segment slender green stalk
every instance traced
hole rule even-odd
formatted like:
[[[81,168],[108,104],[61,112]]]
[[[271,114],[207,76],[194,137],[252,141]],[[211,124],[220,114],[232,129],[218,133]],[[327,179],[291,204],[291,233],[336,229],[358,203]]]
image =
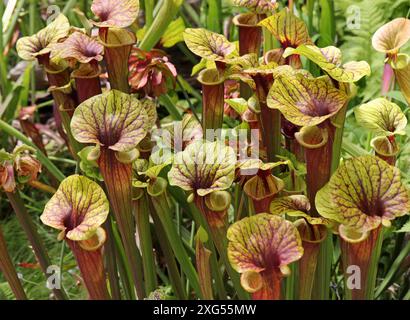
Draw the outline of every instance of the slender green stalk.
[[[377,276],[379,261],[381,253],[384,236],[384,229],[382,228],[376,242],[374,250],[373,249],[372,254],[370,262],[370,267],[368,273],[368,284],[366,287],[366,293],[365,299],[368,300],[374,300],[375,295],[375,291]]]
[[[330,289],[331,269],[333,254],[333,237],[330,231],[327,237],[321,244],[317,262],[317,266],[316,270],[315,281],[313,289],[312,298],[318,300],[329,300],[330,294]]]
[[[3,97],[7,95],[11,88],[10,81],[8,81],[7,76],[7,56],[3,54],[4,50],[4,46],[5,44],[3,40],[3,26],[2,19],[0,19],[0,73],[0,91]],[[4,3],[2,0],[0,3],[0,17],[3,17],[4,11]]]
[[[111,225],[112,233],[115,245],[116,254],[118,269],[125,294],[127,299],[132,300],[136,299],[135,291],[132,286],[133,280],[132,274],[130,270],[124,248],[123,247],[120,236],[113,218],[111,220]]]
[[[67,15],[76,4],[77,4],[78,0],[68,0],[65,5],[62,12],[65,15]]]
[[[118,275],[118,271],[116,263],[116,256],[115,243],[112,230],[110,217],[104,224],[104,228],[107,234],[107,238],[106,242],[104,246],[104,253],[106,261],[106,265],[108,276],[110,287],[110,291],[111,295],[114,300],[121,300],[121,295]]]
[[[36,155],[38,159],[49,171],[56,179],[60,181],[64,180],[65,176],[47,157],[36,145],[23,134],[19,131],[0,119],[0,129],[10,136],[14,137],[26,144],[36,149],[37,152]]]
[[[31,245],[42,270],[46,278],[48,277],[48,269],[52,264],[50,259],[48,255],[44,244],[39,235],[32,219],[26,209],[18,191],[12,193],[10,192],[5,192],[16,214],[17,219],[24,230]],[[59,289],[53,289],[53,293],[57,299],[62,300],[67,299],[67,296],[63,288]]]
[[[395,277],[399,268],[404,260],[408,255],[410,252],[410,241],[408,241],[394,261],[388,272],[380,285],[379,285],[377,290],[375,294],[375,298],[378,298],[388,287],[391,284]]]
[[[189,17],[196,25],[196,26],[200,26],[200,18],[198,14],[192,6],[188,1],[184,1],[183,4],[183,9],[185,10]]]
[[[153,250],[153,245],[152,241],[150,224],[149,219],[149,208],[148,203],[147,196],[144,191],[142,196],[137,200],[133,200],[134,214],[139,237],[142,256],[143,267],[144,271],[145,287],[147,295],[155,290],[158,286],[156,273],[155,260]]]
[[[221,0],[207,0],[208,5],[207,16],[207,29],[217,33],[221,33],[222,15],[222,9]]]
[[[157,213],[153,207],[152,202],[149,202],[151,208],[152,206],[151,215],[155,225],[156,231],[156,235],[160,245],[166,264],[171,284],[178,299],[183,300],[187,299],[186,293],[183,287],[181,279],[181,275],[178,269],[177,264],[175,260],[175,256],[173,252],[170,244],[167,238],[166,233],[163,227],[160,219]]]
[[[159,96],[160,103],[161,102],[175,121],[179,121],[182,120],[182,117],[180,112],[176,107],[169,96],[166,94]]]
[[[172,211],[169,205],[166,192],[166,180],[164,179],[157,178],[157,182],[152,188],[148,187],[148,192],[151,202],[157,213],[163,227],[166,235],[177,259],[183,269],[185,274],[189,280],[195,292],[199,298],[202,298],[202,293],[200,288],[198,275],[186,251],[172,219],[170,214]]]
[[[288,300],[294,300],[296,296],[295,294],[296,292],[295,288],[297,281],[298,270],[298,266],[295,262],[289,265],[291,272],[291,273],[285,280],[285,299]]]
[[[155,1],[153,0],[144,0],[145,16],[145,27],[148,28],[152,25],[154,19],[154,15],[153,14]]]
[[[226,225],[212,225],[208,222],[206,218],[208,210],[205,203],[204,199],[201,198],[195,201],[196,205],[201,213],[201,226],[203,226],[210,236],[219,254],[220,258],[223,262],[225,266],[227,272],[230,277],[237,294],[240,299],[249,299],[249,295],[242,287],[240,281],[240,275],[232,267],[229,261],[227,253],[227,249],[228,241],[226,236],[227,232],[227,228]]]
[[[10,256],[7,250],[6,243],[1,229],[0,227],[0,269],[10,286],[17,300],[26,300],[27,298],[23,288],[17,274]]]
[[[150,51],[158,42],[166,30],[168,26],[177,13],[180,7],[183,2],[182,0],[164,0],[160,9],[153,22],[146,32],[139,46],[140,49],[146,51]]]
[[[207,245],[208,248],[211,252],[210,261],[216,288],[219,296],[219,299],[223,300],[227,299],[227,295],[222,276],[220,270],[217,257],[217,251],[211,237],[209,237]],[[196,224],[202,226],[206,231],[208,235],[210,234],[209,227],[206,221],[203,216],[198,210],[194,204],[190,203],[191,204],[187,204],[187,207],[190,211]]]
[[[20,0],[19,2],[18,0],[14,10],[9,23],[3,37],[3,45],[7,45],[10,41],[12,37],[15,30],[16,23],[17,23],[22,10],[22,8],[24,8],[26,1],[27,0]]]
[[[320,47],[324,47],[329,46],[334,44],[335,37],[336,31],[336,21],[334,11],[334,4],[333,0],[318,0],[321,8],[321,14],[320,18],[319,27],[320,38],[318,43]]]

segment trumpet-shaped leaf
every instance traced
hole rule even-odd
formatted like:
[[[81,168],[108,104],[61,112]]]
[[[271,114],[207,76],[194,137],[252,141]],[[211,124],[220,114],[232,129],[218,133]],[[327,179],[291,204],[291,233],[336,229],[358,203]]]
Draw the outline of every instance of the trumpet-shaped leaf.
[[[70,27],[68,19],[62,14],[59,14],[55,20],[44,28],[40,30],[37,34],[31,36],[20,38],[17,42],[16,47],[18,55],[24,60],[34,60],[38,56],[49,53],[51,51],[52,45],[56,43],[60,40],[64,38],[68,35]]]
[[[73,175],[65,179],[60,185],[57,191],[46,205],[43,213],[40,218],[43,223],[49,226],[62,231],[68,239],[75,241],[81,241],[90,239],[96,233],[98,228],[105,222],[109,212],[109,203],[101,187],[96,183],[85,177],[77,175]]]
[[[373,36],[372,40],[372,44],[375,50],[391,55],[398,53],[399,49],[404,45],[405,45],[410,38],[410,19],[404,18],[396,18],[378,29]]]
[[[410,57],[406,54],[398,54],[397,59],[397,63],[393,65],[394,72],[396,79],[401,91],[409,105],[410,103]]]
[[[382,158],[383,159],[390,163],[389,158],[394,157],[399,153],[399,146],[394,139],[389,138],[391,137],[385,136],[378,136],[373,139],[372,139],[370,144],[376,152],[376,154]],[[395,159],[391,159],[391,164],[393,165],[395,161]]]
[[[273,200],[270,206],[270,212],[277,215],[286,213],[295,212],[301,212],[308,213],[310,209],[310,203],[307,197],[303,195],[293,195],[284,197]]]
[[[333,87],[330,82],[323,78],[307,78],[301,74],[293,76],[283,76],[276,79],[269,93],[267,100],[267,104],[271,108],[280,110],[286,119],[296,125],[301,126],[312,126],[317,125],[336,114],[344,105],[347,100],[347,96],[341,91]]]
[[[93,0],[91,7],[92,12],[99,18],[100,22],[93,22],[96,26],[101,27],[110,27],[125,28],[130,26],[136,19],[138,15],[139,9],[139,0]]]
[[[264,14],[273,12],[277,9],[278,5],[277,0],[233,0],[234,5],[244,7],[249,9],[255,12],[260,14]]]
[[[88,63],[94,60],[97,61],[102,61],[104,48],[101,44],[94,39],[85,34],[78,32],[73,32],[64,42],[55,44],[52,49],[51,58],[57,56],[64,59],[72,59],[76,60],[81,63]]]
[[[296,16],[286,8],[275,14],[274,14],[260,22],[259,25],[260,25],[268,29],[272,34],[281,44],[283,48],[292,47],[297,47],[303,44],[313,44],[309,36],[307,27],[303,20],[302,20]]]
[[[187,28],[184,32],[184,39],[186,44],[191,51],[202,58],[213,61],[225,61],[229,55],[233,53],[236,49],[235,44],[230,42],[222,35],[200,28]]]
[[[369,64],[364,61],[352,61],[342,65],[341,57],[341,53],[338,48],[331,46],[324,48],[319,48],[313,45],[306,45],[302,44],[297,48],[288,48],[285,50],[284,57],[287,57],[291,55],[296,54],[304,56],[315,63],[331,77],[340,82],[355,82],[361,79],[362,77],[370,75],[371,71]]]
[[[360,106],[355,111],[356,121],[362,126],[380,135],[384,135],[405,134],[405,128],[407,124],[407,119],[406,117],[398,105],[384,98],[378,98]]]
[[[126,152],[135,148],[138,144],[147,134],[148,115],[140,101],[132,96],[116,90],[111,90],[102,94],[93,97],[85,101],[78,106],[75,111],[71,123],[71,127],[74,138],[78,141],[84,143],[94,143],[105,147],[115,151]]]
[[[228,247],[228,257],[234,269],[240,273],[251,271],[260,273],[264,271],[269,272],[275,271],[286,266],[291,263],[300,259],[303,254],[303,249],[301,245],[301,238],[295,226],[290,222],[278,216],[262,213],[253,216],[245,218],[235,223],[228,229],[227,236],[229,242]]]
[[[187,191],[194,191],[200,196],[204,196],[215,191],[228,189],[231,185],[234,179],[236,156],[234,150],[220,142],[210,142],[196,141],[187,146],[185,150],[176,154],[173,165],[168,175],[170,185],[178,186]]]
[[[295,217],[304,218],[312,225],[316,225],[320,224],[325,225],[329,225],[330,223],[328,220],[321,217],[313,217],[309,215],[309,211],[311,207],[310,203],[307,197],[303,195],[293,195],[289,196],[275,199],[271,202],[269,209],[270,213],[274,214],[279,215],[285,214],[291,217]]]
[[[400,171],[379,158],[372,156],[364,156],[347,160],[340,166],[331,178],[327,185],[318,192],[315,200],[316,208],[320,215],[331,220],[341,224],[345,228],[356,231],[361,233],[365,233],[378,227],[380,223],[387,224],[396,217],[404,215],[408,213],[410,208],[410,204],[408,192],[400,178]]]

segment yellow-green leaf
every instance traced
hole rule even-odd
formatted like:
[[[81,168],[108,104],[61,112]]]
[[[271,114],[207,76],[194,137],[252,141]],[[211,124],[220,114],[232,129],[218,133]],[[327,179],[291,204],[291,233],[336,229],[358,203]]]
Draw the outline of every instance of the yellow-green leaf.
[[[286,8],[261,21],[259,24],[260,25],[268,29],[271,34],[279,41],[284,48],[289,47],[297,47],[303,44],[313,44],[309,36],[307,27],[303,20],[299,18]]]
[[[344,161],[333,175],[327,185],[318,192],[316,196],[315,202],[317,210],[321,216],[341,224],[346,229],[353,230],[360,233],[365,233],[378,227],[382,222],[384,223],[409,213],[410,205],[408,191],[401,181],[399,169],[391,166],[380,158],[373,156],[364,156]]]
[[[235,44],[230,42],[222,35],[200,28],[186,28],[183,34],[185,42],[189,49],[195,54],[205,59],[215,61],[225,61],[228,57],[228,56],[234,52],[236,48]]]
[[[180,42],[184,41],[183,34],[184,31],[186,27],[185,26],[184,20],[180,17],[170,23],[162,37],[160,41],[163,46],[166,47],[171,47]]]
[[[90,143],[100,145],[115,151],[126,152],[135,148],[147,133],[149,121],[147,113],[141,102],[134,97],[116,90],[110,90],[85,101],[78,106],[75,111],[71,121],[71,128],[74,138],[81,143]]]
[[[18,55],[24,60],[34,60],[37,56],[45,54],[51,52],[51,45],[56,43],[68,35],[70,27],[68,19],[62,14],[59,14],[55,20],[44,28],[40,30],[37,34],[31,36],[20,38],[17,42],[16,47]]]
[[[285,50],[284,57],[287,57],[291,55],[296,54],[304,56],[315,63],[331,77],[336,80],[342,82],[356,82],[365,76],[369,76],[371,72],[369,64],[365,61],[352,61],[342,65],[341,58],[341,54],[339,48],[333,47],[319,48],[313,45],[301,45],[297,48],[288,48]]]
[[[229,188],[234,180],[236,155],[233,149],[225,145],[221,142],[196,141],[188,145],[185,150],[176,154],[174,158],[174,162],[171,169],[168,174],[169,181],[170,185],[178,186],[187,191],[194,191],[200,196],[204,196],[218,190],[225,190]]]
[[[101,187],[96,183],[85,177],[77,175],[72,175],[62,181],[57,191],[46,205],[43,213],[40,218],[44,224],[64,232],[67,238],[74,241],[80,241],[90,239],[101,225],[105,222],[109,212],[109,203],[105,194]]]
[[[307,78],[301,74],[283,76],[277,78],[269,92],[267,100],[268,106],[271,108],[280,110],[286,119],[296,125],[301,126],[312,126],[317,125],[336,114],[345,104],[347,100],[347,96],[341,91],[333,87],[330,82],[323,78]]]
[[[374,132],[379,135],[391,135],[398,134],[402,135],[405,134],[405,130],[407,123],[407,118],[398,105],[384,98],[378,98],[360,106],[355,109],[355,114],[357,122],[362,126]]]

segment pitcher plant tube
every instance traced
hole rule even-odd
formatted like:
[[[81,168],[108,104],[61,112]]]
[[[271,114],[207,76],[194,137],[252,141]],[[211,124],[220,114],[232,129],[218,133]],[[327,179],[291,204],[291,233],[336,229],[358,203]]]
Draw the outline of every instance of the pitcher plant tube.
[[[241,274],[241,283],[245,290],[251,293],[254,300],[278,300],[281,296],[281,282],[283,277],[289,275],[289,264],[300,259],[303,254],[303,248],[299,234],[295,226],[290,222],[278,216],[272,215],[266,213],[262,213],[251,217],[247,217],[233,224],[228,230],[227,237],[229,241],[228,248],[228,255],[231,263],[235,270]]]
[[[132,204],[132,162],[140,155],[136,148],[140,141],[146,136],[149,122],[147,113],[140,101],[128,94],[115,90],[110,90],[87,100],[79,105],[76,109],[71,122],[71,128],[74,136],[80,143],[95,144],[94,150],[89,154],[88,159],[97,162],[104,180],[110,202],[119,228],[126,253],[133,271],[133,278],[140,298],[144,297],[142,278],[142,269],[140,253],[136,246],[134,234],[136,229],[133,221]]]
[[[128,74],[128,60],[132,47],[136,41],[134,33],[125,28],[131,26],[137,18],[139,10],[139,0],[133,0],[111,1],[109,0],[94,0],[91,6],[91,10],[98,19],[92,23],[99,28],[99,39],[105,47],[104,57],[106,64],[112,90],[113,89],[119,90],[125,93],[129,93]]]
[[[174,160],[172,167],[168,174],[168,177],[170,185],[177,186],[190,193],[187,201],[193,201],[207,222],[207,226],[203,226],[207,231],[209,226],[210,234],[230,276],[237,290],[239,286],[239,279],[230,266],[227,257],[226,248],[227,212],[231,202],[231,197],[230,193],[226,191],[232,184],[234,179],[235,171],[236,154],[232,148],[224,145],[221,141],[212,142],[199,140],[188,145],[185,150],[176,154]]]
[[[399,151],[399,146],[396,140],[396,135],[405,135],[405,129],[407,125],[407,118],[398,105],[384,98],[379,98],[368,102],[356,108],[355,111],[356,120],[360,125],[374,133],[377,136],[370,142],[376,154],[390,164],[395,165],[397,155]]]
[[[71,34],[67,39],[60,43],[54,44],[51,57],[58,57],[67,60],[74,68],[78,62],[79,66],[71,73],[71,77],[75,79],[77,97],[79,103],[84,101],[93,96],[101,93],[100,70],[98,63],[103,60],[103,55],[104,47],[95,39],[81,32],[78,31]]]
[[[75,256],[85,284],[91,300],[105,300],[110,298],[107,287],[107,282],[103,259],[102,250],[106,237],[105,231],[101,226],[107,218],[109,211],[109,203],[101,187],[96,183],[85,177],[77,175],[73,175],[63,180],[58,190],[45,206],[44,211],[40,218],[43,223],[60,231],[58,238],[60,240],[65,240]]]
[[[408,84],[408,80],[410,77],[410,63],[409,56],[406,54],[400,53],[400,49],[410,40],[410,19],[406,18],[397,18],[378,28],[372,38],[372,42],[373,48],[377,51],[385,54],[385,63],[382,81],[382,95],[386,95],[390,90],[394,89],[394,84],[396,80],[407,102],[410,103],[410,88]]]
[[[407,189],[403,184],[400,177],[400,171],[383,160],[374,156],[363,156],[347,160],[339,167],[326,186],[318,192],[315,200],[317,209],[320,215],[338,224],[338,230],[342,249],[343,265],[345,272],[350,265],[359,265],[361,275],[359,284],[353,288],[345,287],[346,295],[352,299],[373,299],[377,268],[377,262],[380,257],[380,247],[383,237],[383,227],[389,227],[395,218],[408,214],[410,203]]]

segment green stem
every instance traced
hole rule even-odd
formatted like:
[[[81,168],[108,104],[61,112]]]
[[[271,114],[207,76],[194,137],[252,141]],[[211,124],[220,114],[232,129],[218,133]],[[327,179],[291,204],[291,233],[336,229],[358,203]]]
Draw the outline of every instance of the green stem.
[[[384,235],[384,229],[382,228],[378,237],[377,238],[374,250],[372,252],[369,271],[368,272],[368,284],[366,287],[366,294],[365,299],[368,300],[373,300],[375,296],[375,291],[377,276],[379,261],[381,253]]]
[[[291,272],[291,273],[285,280],[285,299],[288,300],[294,300],[296,296],[295,293],[295,288],[297,281],[298,271],[298,267],[297,263],[293,263],[289,265]]]
[[[139,49],[146,51],[150,51],[158,42],[166,30],[168,26],[177,13],[179,8],[184,1],[178,0],[164,0],[160,9],[154,20],[151,25],[145,33],[144,37],[139,45]]]
[[[135,240],[135,226],[132,209],[132,169],[131,164],[123,164],[117,160],[114,151],[107,149],[102,149],[98,164],[105,183],[108,195],[121,236],[126,255],[131,268],[134,283],[137,290],[138,297],[141,299],[145,298],[146,294],[144,289],[142,259]]]
[[[331,232],[329,232],[327,237],[321,244],[317,262],[317,265],[315,277],[315,281],[313,289],[312,298],[316,300],[329,300],[330,291],[331,268],[333,256],[333,238]]]
[[[27,298],[21,283],[18,277],[11,258],[7,250],[7,246],[1,228],[0,229],[0,269],[10,286],[17,300],[27,300]]]
[[[11,193],[6,191],[6,194],[16,214],[17,219],[25,232],[28,239],[34,251],[35,255],[46,278],[48,277],[48,269],[52,264],[50,259],[47,253],[45,246],[38,233],[35,225],[31,217],[27,211],[20,196],[19,191]],[[60,300],[64,300],[68,298],[63,288],[59,289],[53,289],[53,292],[56,298]]]
[[[0,120],[0,130],[3,130],[7,134],[16,138],[26,144],[36,149],[37,151],[36,155],[38,159],[49,171],[56,179],[60,181],[64,180],[65,176],[47,157],[36,145],[23,134],[19,131],[8,124],[2,120]]]
[[[143,195],[137,200],[133,200],[134,213],[139,237],[142,256],[144,275],[145,283],[145,287],[147,295],[154,291],[158,286],[156,274],[155,260],[153,250],[153,245],[152,241],[150,224],[149,219],[149,208],[148,203],[147,196],[144,192]]]
[[[112,230],[110,217],[104,224],[104,228],[107,234],[107,238],[106,242],[104,246],[104,253],[106,260],[106,265],[108,276],[110,287],[111,296],[115,300],[121,300],[121,295],[119,282],[118,273],[116,262],[116,256],[115,243]]]
[[[175,260],[175,256],[166,235],[166,233],[162,225],[162,223],[157,213],[154,208],[152,208],[151,213],[154,223],[156,230],[156,235],[160,245],[163,254],[165,259],[171,284],[174,291],[178,299],[183,300],[187,299],[185,290],[184,290],[181,279],[181,275],[178,269],[178,266]],[[152,203],[150,201],[150,207],[153,207]]]
[[[164,105],[164,106],[175,121],[179,121],[182,120],[182,117],[180,112],[176,107],[169,96],[166,94],[159,96],[159,99],[162,105]]]
[[[198,298],[202,298],[202,294],[197,273],[186,251],[179,235],[178,234],[170,214],[172,212],[168,202],[166,191],[166,181],[162,180],[161,182],[165,182],[165,185],[160,186],[160,190],[155,190],[155,192],[148,190],[149,195],[151,196],[150,199],[158,215],[170,244],[178,261],[183,269]],[[159,187],[158,183],[155,187]]]
[[[226,290],[224,285],[224,281],[222,276],[220,270],[217,257],[217,251],[211,237],[208,239],[207,246],[211,252],[210,261],[216,288],[219,296],[219,299],[223,300],[227,300],[227,295]],[[210,233],[209,226],[204,217],[198,210],[196,206],[191,203],[187,205],[193,217],[196,224],[202,226],[206,231],[209,236]]]
[[[207,16],[207,29],[217,33],[221,33],[221,24],[223,20],[221,16],[222,12],[221,4],[221,0],[207,0],[208,5]]]
[[[128,264],[126,255],[121,240],[121,238],[117,229],[114,219],[111,219],[111,223],[112,233],[115,245],[115,249],[118,254],[116,255],[119,274],[124,290],[126,298],[130,300],[135,300],[136,298],[135,291],[132,285],[133,279],[131,271]]]
[[[216,214],[210,211],[206,206],[204,198],[198,198],[195,203],[202,215],[204,219],[201,219],[202,225],[211,237],[214,244],[219,254],[220,258],[223,262],[225,266],[227,272],[230,277],[239,299],[244,300],[249,299],[249,296],[242,287],[240,281],[240,277],[239,273],[234,270],[231,265],[227,253],[227,247],[228,241],[226,236],[227,232],[226,224],[214,223],[214,221],[207,221],[210,219],[206,217]]]
[[[375,298],[378,298],[388,287],[391,284],[394,279],[397,272],[403,261],[408,255],[410,252],[410,241],[407,242],[407,243],[401,251],[394,261],[387,274],[380,285],[379,286],[375,294]]]
[[[10,19],[10,21],[6,30],[4,34],[3,41],[3,45],[7,45],[10,41],[15,30],[16,23],[17,23],[21,13],[26,1],[24,0],[19,0],[16,5],[13,13]]]
[[[155,0],[144,0],[145,14],[145,27],[148,28],[152,25],[154,17],[153,18],[154,4]]]

